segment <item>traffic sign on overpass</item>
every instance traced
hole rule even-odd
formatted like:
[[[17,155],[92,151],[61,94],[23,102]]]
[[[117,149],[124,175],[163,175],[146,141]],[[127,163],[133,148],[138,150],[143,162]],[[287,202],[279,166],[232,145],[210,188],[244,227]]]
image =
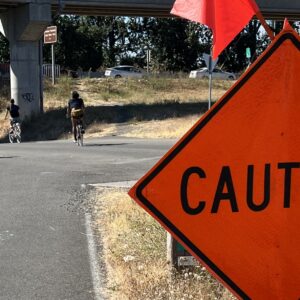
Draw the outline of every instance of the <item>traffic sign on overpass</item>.
[[[300,184],[300,123],[299,119],[300,105],[300,91],[298,82],[300,77],[300,38],[289,25],[285,29],[276,39],[261,57],[255,62],[235,85],[193,127],[130,191],[130,195],[168,230],[172,234],[221,281],[241,299],[300,299]]]

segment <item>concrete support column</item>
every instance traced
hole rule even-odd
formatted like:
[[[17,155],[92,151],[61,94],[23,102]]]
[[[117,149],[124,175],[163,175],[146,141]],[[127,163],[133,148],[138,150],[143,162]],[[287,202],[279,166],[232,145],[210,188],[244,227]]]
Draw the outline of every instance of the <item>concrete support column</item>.
[[[29,117],[34,114],[38,113],[43,110],[41,106],[43,95],[42,96],[41,57],[41,48],[39,42],[43,35],[44,30],[51,23],[51,6],[49,0],[35,0],[34,2],[22,5],[15,8],[10,8],[7,13],[0,15],[0,31],[8,38],[10,46],[10,67],[11,89],[11,96],[20,107],[21,118]]]
[[[31,42],[15,41],[10,43],[10,69],[11,91],[11,97],[15,99],[16,103],[19,105],[22,118],[27,117],[33,114],[39,113],[41,109],[40,104],[40,100],[42,96],[40,87],[42,83],[40,76],[39,47],[39,42]]]

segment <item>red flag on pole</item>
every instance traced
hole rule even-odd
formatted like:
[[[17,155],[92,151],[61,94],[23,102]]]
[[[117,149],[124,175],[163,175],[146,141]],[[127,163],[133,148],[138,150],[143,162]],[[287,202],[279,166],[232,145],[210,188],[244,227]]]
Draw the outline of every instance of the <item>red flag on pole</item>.
[[[254,0],[176,0],[171,11],[172,14],[197,22],[204,24],[210,27],[213,33],[213,59],[216,59],[218,56],[228,45],[242,29],[246,26],[253,16],[255,14],[260,10]]]

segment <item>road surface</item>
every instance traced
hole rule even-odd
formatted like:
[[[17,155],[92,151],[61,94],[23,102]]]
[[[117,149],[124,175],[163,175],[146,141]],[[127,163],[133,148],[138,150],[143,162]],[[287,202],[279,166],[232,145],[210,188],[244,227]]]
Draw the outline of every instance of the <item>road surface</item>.
[[[82,188],[90,184],[134,180],[138,179],[174,144],[175,140],[148,140],[112,137],[88,141],[85,147],[79,147],[69,141],[58,141],[0,145],[0,281],[0,300],[11,300],[20,299],[24,300],[43,299],[55,300],[64,299],[80,300],[101,299],[100,292],[95,291],[96,282],[99,278],[95,276],[94,259],[91,255],[93,243],[88,237],[92,236],[84,210],[79,209],[86,198]]]

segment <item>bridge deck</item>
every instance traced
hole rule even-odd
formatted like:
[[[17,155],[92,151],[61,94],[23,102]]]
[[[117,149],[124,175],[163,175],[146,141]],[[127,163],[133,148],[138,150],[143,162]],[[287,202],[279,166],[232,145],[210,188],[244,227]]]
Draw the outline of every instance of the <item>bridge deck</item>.
[[[61,0],[63,7],[62,13],[68,14],[89,15],[116,16],[116,15],[123,16],[143,16],[166,17],[170,17],[170,10],[175,0],[109,0],[111,1],[103,0]],[[271,1],[267,0],[256,0],[264,16],[268,19],[282,19],[287,16],[291,19],[300,19],[300,1],[290,0],[275,0]],[[58,12],[60,0],[0,0],[0,13],[10,7],[26,3],[35,2],[46,2],[48,1],[52,3],[53,12]]]

